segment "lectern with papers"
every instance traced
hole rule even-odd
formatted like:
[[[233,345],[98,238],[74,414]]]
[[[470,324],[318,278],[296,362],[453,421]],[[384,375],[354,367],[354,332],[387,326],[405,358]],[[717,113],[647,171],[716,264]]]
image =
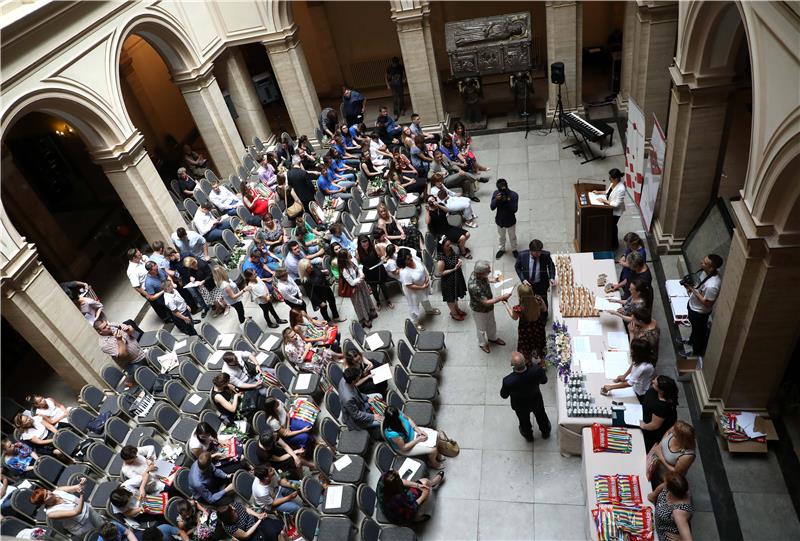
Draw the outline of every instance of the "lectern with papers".
[[[578,180],[574,187],[575,215],[575,231],[574,244],[577,252],[593,252],[610,250],[612,245],[612,229],[613,211],[612,207],[600,204],[598,200],[601,196],[590,194],[594,190],[606,190],[605,185],[590,181]]]

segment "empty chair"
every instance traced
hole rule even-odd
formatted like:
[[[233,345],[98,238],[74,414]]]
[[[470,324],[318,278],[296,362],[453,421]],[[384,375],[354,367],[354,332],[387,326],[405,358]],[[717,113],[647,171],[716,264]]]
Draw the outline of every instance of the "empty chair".
[[[276,376],[283,387],[290,395],[299,396],[313,396],[319,394],[320,375],[315,373],[297,373],[285,362],[281,362],[276,365]]]
[[[204,192],[198,187],[196,187],[194,191],[194,198],[197,202],[198,204],[202,205],[208,202],[209,202],[208,195]]]
[[[365,477],[367,469],[365,461],[362,457],[355,455],[347,455],[351,461],[345,466],[339,467],[333,464],[341,457],[335,456],[333,452],[326,446],[319,445],[315,448],[314,455],[314,462],[318,469],[332,481],[338,483],[353,484],[357,484],[363,481]]]
[[[205,172],[205,178],[209,183],[209,184],[215,181],[219,181],[219,179],[214,172],[210,169],[206,169]]]
[[[329,541],[349,541],[355,538],[356,530],[355,526],[348,517],[342,516],[319,515],[316,511],[308,508],[302,508],[297,514],[295,519],[298,530],[305,540]]]
[[[108,396],[96,386],[89,384],[83,386],[79,394],[78,400],[80,404],[95,414],[97,414],[102,410]]]
[[[324,514],[333,515],[350,515],[355,508],[356,492],[355,488],[351,485],[329,485],[328,490],[332,487],[340,487],[342,492],[341,500],[338,506],[329,506],[326,497],[327,491],[316,478],[310,476],[304,478],[301,483],[300,494],[303,500],[310,506],[319,510]]]
[[[188,213],[193,218],[196,214],[198,210],[199,206],[195,200],[191,198],[185,198],[183,201],[184,207]]]
[[[219,370],[222,366],[221,354],[214,355],[214,351],[205,343],[199,341],[191,344],[189,356],[193,358],[200,366],[204,366],[208,370]],[[209,325],[210,328],[205,328],[206,333],[217,332],[213,325],[203,323],[200,327],[200,334],[204,341],[209,341],[203,332],[204,326]]]
[[[187,360],[183,360],[179,366],[179,373],[182,379],[194,390],[201,393],[210,392],[213,387],[213,378],[220,372],[216,371],[209,371],[203,372],[194,362]]]
[[[404,340],[400,339],[398,342],[397,351],[398,358],[401,363],[411,374],[424,375],[433,375],[438,374],[441,368],[440,356],[437,352],[427,351],[414,352]]]
[[[435,427],[436,421],[435,409],[432,402],[423,400],[411,400],[405,401],[401,395],[391,390],[387,394],[387,404],[395,407],[400,410],[407,416],[413,420],[418,426],[423,426],[431,428]]]
[[[360,350],[352,340],[348,338],[343,341],[342,346],[342,350],[343,354],[347,355],[348,351],[354,350],[361,354],[366,359],[370,361],[374,364],[383,364],[390,361],[390,358],[387,350],[376,351]]]
[[[164,394],[169,402],[177,408],[184,414],[195,417],[201,412],[209,407],[209,395],[202,396],[198,394],[190,392],[184,387],[182,383],[176,380],[171,380],[164,386]]]
[[[53,446],[70,459],[75,459],[74,455],[79,449],[84,438],[75,433],[70,429],[65,428],[57,431],[53,438]]]
[[[413,475],[410,480],[415,481],[427,477],[427,465],[422,461],[415,458],[398,455],[385,443],[379,443],[376,447],[374,462],[381,474],[385,473],[390,470],[398,471],[402,476],[401,468],[406,460],[414,461],[419,463],[417,470]]]
[[[10,516],[4,516],[0,525],[0,534],[5,538],[16,538],[20,532],[27,529],[31,529],[32,525],[16,517]],[[27,494],[28,499],[31,494]],[[23,492],[20,490],[16,492]],[[25,497],[21,495],[18,497]]]
[[[350,326],[351,334],[361,348],[368,351],[374,351],[391,350],[394,345],[392,339],[392,335],[390,331],[382,330],[366,333],[362,325],[357,321],[352,321]]]
[[[435,400],[438,396],[438,384],[436,379],[430,376],[423,376],[419,375],[409,376],[403,366],[399,365],[394,367],[394,376],[396,388],[402,393],[412,400]]]
[[[160,430],[177,441],[186,444],[193,433],[198,423],[195,419],[181,417],[180,413],[172,405],[162,402],[155,405],[153,409],[155,421]]]
[[[40,456],[34,464],[33,472],[37,479],[44,484],[51,487],[55,487],[59,478],[65,467],[65,464],[58,460],[50,456]]]
[[[386,526],[381,526],[374,520],[366,516],[362,521],[360,527],[360,541],[417,541],[416,533],[411,529],[407,527],[390,525]]]
[[[438,331],[418,331],[414,324],[410,319],[406,319],[404,328],[406,337],[412,347],[418,351],[431,351],[440,352],[446,349],[444,332]]]
[[[205,194],[209,194],[211,191],[211,182],[206,178],[197,179],[197,183],[200,188]],[[212,171],[211,173],[216,180],[216,175],[214,175]]]
[[[343,370],[340,364],[334,363],[329,363],[326,370],[328,380],[335,390],[338,388],[339,382],[343,376]]]
[[[93,437],[96,435],[89,430],[88,426],[95,418],[97,416],[81,407],[76,407],[69,411],[67,420],[72,428],[83,435]]]
[[[90,506],[97,510],[103,510],[106,508],[111,492],[119,486],[119,480],[107,480],[98,483],[88,500]]]
[[[109,389],[118,392],[122,392],[125,388],[126,374],[115,365],[110,364],[103,367],[101,371],[101,377],[105,383],[109,386]]]
[[[263,143],[259,137],[255,136],[254,136],[252,141],[254,149],[258,152],[261,153],[265,152],[266,149]]]
[[[213,348],[221,334],[212,323],[202,323],[199,328],[198,331],[199,334],[207,344]]]
[[[134,380],[138,386],[142,388],[143,390],[157,398],[163,398],[164,394],[163,379],[147,366],[138,367],[134,375]]]
[[[233,350],[242,352],[251,353],[255,353],[254,347],[244,338],[239,338],[235,340],[232,346]]]
[[[228,229],[224,229],[222,233],[222,240],[229,250],[233,250],[240,242],[233,231]]]
[[[243,470],[239,470],[234,473],[233,481],[234,491],[240,498],[246,502],[250,501],[252,494],[252,488],[255,477],[249,471]]]
[[[122,464],[122,460],[120,455],[103,442],[95,442],[86,450],[85,459],[99,474],[115,477],[119,476]]]
[[[225,265],[228,261],[230,257],[230,251],[226,246],[221,243],[216,243],[211,246],[210,251],[213,258],[217,260],[221,265]]]
[[[351,214],[347,213],[341,213],[341,220],[344,227],[351,237],[361,234],[359,225],[356,223],[355,219]],[[363,233],[365,234],[370,233],[371,225],[369,225],[364,227],[368,230]]]
[[[320,427],[320,433],[324,441],[339,453],[344,454],[353,454],[361,456],[366,456],[369,449],[370,439],[369,432],[365,430],[347,430],[331,417],[326,417],[321,420]],[[326,397],[326,403],[333,401],[338,401],[338,396],[334,397],[330,391]],[[331,398],[327,398],[330,394]]]
[[[403,220],[416,218],[418,210],[416,206],[412,204],[404,205],[399,205],[393,196],[390,195],[385,198],[387,209],[397,220]]]
[[[362,188],[361,186],[357,186],[353,188],[353,197],[359,199],[360,207],[364,210],[368,210],[377,209],[382,201],[382,197],[366,197],[365,192],[366,188]]]
[[[151,427],[139,426],[132,428],[124,421],[118,417],[111,417],[105,421],[104,435],[107,442],[116,447],[121,447],[125,445],[131,445],[138,446],[143,438],[149,438],[155,435],[156,430]]]

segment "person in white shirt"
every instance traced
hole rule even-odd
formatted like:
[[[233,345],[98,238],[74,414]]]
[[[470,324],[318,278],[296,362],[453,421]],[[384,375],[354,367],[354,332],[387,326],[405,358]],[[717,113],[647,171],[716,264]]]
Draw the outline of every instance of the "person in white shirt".
[[[233,229],[227,220],[219,220],[212,215],[212,206],[210,202],[206,202],[199,207],[193,219],[193,223],[197,231],[204,236],[207,241],[214,242],[221,240],[222,236],[222,231],[226,229]]]
[[[422,261],[415,257],[408,248],[401,248],[398,252],[396,263],[399,270],[399,279],[403,286],[403,292],[409,306],[410,318],[419,331],[425,328],[420,324],[420,320],[424,314],[437,315],[441,313],[439,309],[433,307],[429,300],[430,277]]]
[[[72,408],[69,408],[51,398],[38,395],[30,395],[25,398],[31,406],[32,412],[43,420],[58,428],[59,423],[66,423],[68,414]]]
[[[625,373],[615,378],[614,383],[601,386],[601,394],[608,395],[613,389],[620,389],[631,387],[641,403],[644,398],[645,393],[650,389],[652,381],[655,375],[655,368],[653,362],[653,356],[650,344],[646,341],[636,337],[630,344],[631,364]]]
[[[187,231],[184,227],[180,227],[171,235],[171,239],[175,247],[178,251],[181,259],[191,256],[206,261],[209,259],[208,252],[208,244],[203,236],[195,231],[191,230]]]
[[[120,454],[123,461],[120,472],[121,485],[138,494],[141,501],[147,495],[158,494],[164,490],[165,484],[157,479],[153,473],[157,469],[154,462],[156,449],[152,446],[143,446],[138,448],[127,444],[121,449]]]
[[[68,486],[58,486],[53,491],[43,488],[36,488],[30,496],[31,503],[36,506],[43,506],[46,515],[49,520],[57,521],[74,539],[80,539],[86,534],[100,527],[107,521],[95,511],[85,500],[85,485],[86,477],[81,477],[79,484]]]
[[[447,188],[444,184],[444,178],[439,174],[434,174],[430,180],[432,185],[430,190],[430,194],[437,198],[438,202],[446,208],[449,213],[461,213],[465,220],[464,225],[472,228],[476,228],[475,217],[470,198],[459,196]]]
[[[185,334],[189,336],[196,336],[197,332],[194,328],[194,323],[199,323],[199,320],[193,320],[191,312],[187,304],[182,296],[175,288],[171,280],[164,280],[161,285],[164,292],[164,303],[171,312],[173,321],[178,329]]]
[[[611,230],[612,242],[612,248],[615,252],[619,246],[618,223],[620,218],[625,210],[625,203],[626,189],[625,185],[622,181],[623,174],[618,168],[614,168],[609,171],[609,179],[610,183],[609,187],[606,191],[600,190],[596,190],[592,193],[605,195],[604,204],[613,208],[612,231]]]
[[[127,256],[129,263],[126,272],[128,278],[131,285],[140,295],[146,299],[163,323],[172,323],[171,315],[164,305],[156,300],[150,300],[150,297],[145,290],[144,286],[148,273],[146,264],[150,261],[148,257],[143,255],[139,249],[132,248],[127,251]]]
[[[221,371],[229,375],[231,384],[241,391],[245,391],[249,389],[258,389],[259,393],[265,396],[268,394],[262,378],[258,374],[253,376],[249,375],[245,366],[246,361],[257,367],[258,367],[258,362],[255,355],[237,351],[228,351],[222,357],[223,363]]]
[[[269,512],[273,510],[292,515],[296,513],[302,506],[299,502],[298,493],[287,479],[281,478],[273,467],[264,465],[255,466],[251,502],[256,510],[263,512]]]
[[[232,192],[226,187],[222,186],[218,180],[211,181],[211,190],[208,195],[208,198],[215,207],[223,213],[231,216],[236,215],[236,211],[237,207],[241,206],[242,202],[240,197]]]
[[[684,284],[690,297],[688,303],[688,316],[692,329],[689,340],[684,342],[692,346],[692,356],[703,356],[707,345],[709,331],[708,321],[721,287],[721,279],[717,271],[723,264],[723,258],[716,254],[709,254],[701,262],[701,269],[697,278],[697,285],[690,283]],[[690,357],[689,353],[685,351],[679,354],[683,357]]]

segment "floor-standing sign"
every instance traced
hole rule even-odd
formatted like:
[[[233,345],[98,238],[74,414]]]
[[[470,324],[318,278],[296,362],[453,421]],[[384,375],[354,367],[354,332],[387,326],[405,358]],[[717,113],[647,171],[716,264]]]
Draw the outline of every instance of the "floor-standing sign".
[[[647,231],[650,231],[652,223],[664,168],[664,164],[666,148],[666,139],[663,130],[654,114],[653,115],[653,125],[651,137],[651,149],[645,164],[644,177],[642,187],[641,197],[639,203],[641,214]]]
[[[644,116],[638,105],[633,99],[629,97],[628,106],[628,120],[625,155],[626,160],[625,171],[625,185],[633,196],[636,203],[638,206],[641,197],[644,174],[645,126]]]

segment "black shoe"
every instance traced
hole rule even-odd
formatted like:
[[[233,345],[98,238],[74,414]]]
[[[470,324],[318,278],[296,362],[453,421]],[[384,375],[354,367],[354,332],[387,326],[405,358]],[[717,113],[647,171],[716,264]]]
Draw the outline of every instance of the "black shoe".
[[[279,319],[277,321],[278,324],[286,324],[287,322],[287,320]]]
[[[503,250],[498,250],[495,256],[496,259],[499,259],[504,255],[505,251]]]
[[[514,258],[518,258],[519,256],[519,252],[517,250],[513,250],[512,253],[512,254]]]
[[[470,197],[471,201],[476,202],[480,202],[480,200],[479,198],[475,196],[472,196]]]
[[[207,315],[209,311],[209,308],[205,308],[202,312],[201,314],[201,318],[205,318]]]
[[[201,320],[195,319],[193,319],[193,324],[197,324],[201,323]]]
[[[678,356],[684,359],[688,359],[697,357],[698,356],[693,353],[695,352],[688,352],[685,350],[678,352]]]
[[[520,429],[519,427],[520,434],[528,441],[532,441],[534,440],[533,433],[531,432],[524,432],[521,427]]]
[[[490,179],[488,178],[490,177],[479,177],[478,181],[481,183],[488,183]]]
[[[544,440],[549,439],[549,438],[551,434],[551,429],[546,430],[548,431],[541,431],[541,435]]]
[[[267,323],[267,324],[269,328],[277,328],[280,326],[276,323],[270,322]]]

